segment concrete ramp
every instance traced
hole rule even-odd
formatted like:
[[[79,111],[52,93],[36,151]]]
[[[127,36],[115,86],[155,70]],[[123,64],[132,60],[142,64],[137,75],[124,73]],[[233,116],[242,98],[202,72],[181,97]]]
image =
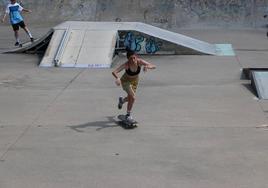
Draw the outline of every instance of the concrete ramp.
[[[110,67],[113,57],[116,40],[116,31],[101,31],[82,29],[69,29],[63,30],[59,29],[55,30],[55,34],[54,34],[45,54],[40,64],[41,67],[49,67],[53,66],[66,67],[95,68],[106,68]]]
[[[156,27],[147,24],[136,22],[91,22],[67,21],[55,27],[55,29],[78,29],[80,28],[92,30],[112,30],[117,31],[118,35],[117,40],[116,50],[124,49],[127,47],[135,51],[139,54],[166,54],[189,55],[206,55],[229,56],[233,56],[235,55],[231,44],[212,44],[202,41],[173,32]]]
[[[88,30],[84,31],[78,30],[74,30],[73,33],[74,37],[68,41],[69,45],[66,46],[62,61],[62,67],[78,67],[101,68],[109,68],[111,64],[114,53],[115,46],[116,42],[116,31],[96,31]]]
[[[260,99],[268,100],[268,71],[252,71],[252,75],[251,80],[253,86],[256,91],[259,98]]]
[[[9,52],[33,52],[41,46],[44,51],[44,55],[39,66],[44,67],[51,67],[55,66],[62,67],[71,67],[106,68],[110,67],[115,53],[119,51],[124,51],[127,47],[135,51],[139,54],[169,54],[176,55],[180,54],[187,55],[201,54],[208,55],[229,56],[234,54],[231,44],[212,44],[159,28],[146,24],[134,22],[90,22],[68,21],[53,28],[49,33],[32,44],[18,49],[10,50]]]
[[[162,29],[146,24],[141,23],[137,23],[135,29],[137,31],[145,34],[168,42],[177,45],[176,52],[178,54],[200,54],[217,55],[217,50],[215,45],[204,42],[193,38],[182,35],[177,33]]]

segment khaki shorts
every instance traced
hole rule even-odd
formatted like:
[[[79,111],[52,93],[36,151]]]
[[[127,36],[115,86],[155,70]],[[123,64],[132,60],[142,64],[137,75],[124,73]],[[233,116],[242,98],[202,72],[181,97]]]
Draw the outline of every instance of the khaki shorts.
[[[128,77],[125,73],[121,78],[121,82],[123,90],[124,90],[128,93],[131,88],[134,92],[135,94],[138,86],[139,79],[138,77],[133,79],[128,78]]]

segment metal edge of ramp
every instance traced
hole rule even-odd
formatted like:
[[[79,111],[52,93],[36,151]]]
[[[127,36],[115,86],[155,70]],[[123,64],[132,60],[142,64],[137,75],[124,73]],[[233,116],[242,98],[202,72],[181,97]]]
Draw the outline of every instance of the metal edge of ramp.
[[[55,59],[58,52],[60,46],[62,42],[64,35],[66,32],[66,30],[55,30],[49,44],[43,57],[41,61],[39,66],[42,67],[51,67],[55,66]]]
[[[252,71],[251,82],[252,87],[254,88],[257,94],[259,99],[266,100],[268,100],[268,71]]]
[[[255,89],[259,99],[266,100],[268,100],[268,71],[252,71],[251,83],[254,89]]]

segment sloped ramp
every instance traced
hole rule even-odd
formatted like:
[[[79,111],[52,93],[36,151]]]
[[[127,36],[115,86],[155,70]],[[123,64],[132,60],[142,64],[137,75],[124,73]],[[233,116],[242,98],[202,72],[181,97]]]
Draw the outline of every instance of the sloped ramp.
[[[18,47],[6,50],[2,53],[30,53],[34,54],[35,53],[39,53],[40,51],[44,51],[51,40],[51,38],[53,34],[53,29],[50,29],[45,35],[40,38],[34,40],[36,41],[32,42],[26,42],[21,45],[23,45],[22,47]]]
[[[54,34],[45,54],[40,64],[41,67],[49,67],[53,66],[66,67],[94,68],[109,68],[111,64],[114,52],[115,45],[116,41],[116,31],[101,31],[82,29],[71,29],[69,28],[65,30],[57,29]]]
[[[259,99],[268,100],[268,71],[252,71],[252,75],[251,80],[252,85],[256,91],[257,94]]]
[[[157,38],[177,45],[177,48],[176,53],[179,54],[181,50],[185,54],[200,54],[217,55],[217,53],[216,46],[193,38],[173,32],[159,28],[146,24],[140,23],[136,23],[136,25],[134,29],[139,32],[144,33],[150,36],[156,37]]]
[[[67,21],[55,27],[55,29],[80,29],[82,28],[92,30],[114,30],[118,32],[117,44],[117,48],[126,48],[126,40],[129,40],[129,48],[136,51],[141,54],[160,54],[164,52],[170,52],[167,54],[200,55],[206,55],[229,56],[234,56],[235,54],[231,44],[212,44],[180,34],[166,30],[146,24],[137,22],[87,22],[71,21]],[[152,48],[156,48],[156,50],[147,50]],[[125,45],[120,45],[120,42],[125,43]],[[127,35],[130,34],[131,36]]]

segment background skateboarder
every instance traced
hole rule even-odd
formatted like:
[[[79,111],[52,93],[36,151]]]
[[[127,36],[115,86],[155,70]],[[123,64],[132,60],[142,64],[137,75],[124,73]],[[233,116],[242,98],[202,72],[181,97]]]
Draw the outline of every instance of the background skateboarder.
[[[24,23],[23,18],[21,15],[21,13],[22,11],[27,12],[31,12],[30,10],[26,9],[23,8],[20,4],[15,1],[17,0],[10,0],[10,2],[7,6],[5,12],[5,13],[2,19],[2,22],[4,22],[7,15],[8,14],[9,14],[10,20],[10,22],[14,31],[14,33],[16,41],[15,46],[18,46],[22,44],[20,44],[19,35],[19,27],[23,28],[27,34],[30,38],[31,42],[35,41],[31,33]]]

